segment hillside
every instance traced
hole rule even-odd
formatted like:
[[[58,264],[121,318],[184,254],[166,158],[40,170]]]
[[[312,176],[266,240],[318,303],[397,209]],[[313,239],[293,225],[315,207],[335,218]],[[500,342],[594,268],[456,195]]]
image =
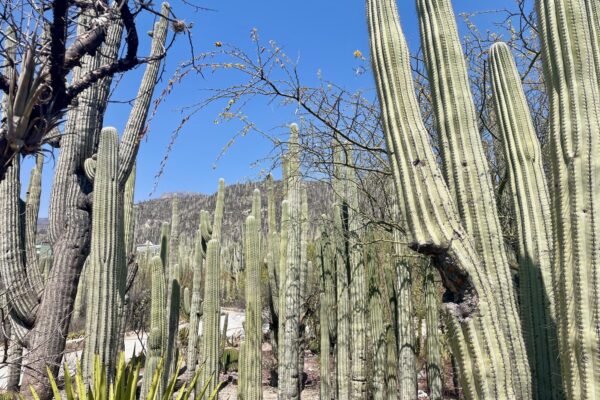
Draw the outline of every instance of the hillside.
[[[172,201],[175,196],[179,197],[180,224],[180,236],[182,240],[190,240],[194,237],[199,224],[199,215],[201,210],[208,210],[211,214],[214,210],[216,198],[216,192],[212,194],[187,193],[169,193],[164,195],[159,199],[148,200],[137,204],[136,223],[136,243],[141,244],[147,241],[158,243],[160,235],[160,229],[162,222],[171,220]],[[225,193],[225,204],[223,226],[223,236],[225,240],[237,242],[241,240],[241,230],[244,221],[251,211],[252,195],[254,189],[258,188],[261,192],[263,215],[263,227],[266,232],[267,217],[266,213],[267,203],[267,188],[265,182],[251,182],[226,186]],[[309,209],[309,216],[312,221],[324,213],[329,213],[329,208],[332,202],[332,193],[330,187],[324,182],[307,182]],[[282,198],[282,181],[275,181],[275,192],[277,207],[277,218],[280,219],[280,205]]]

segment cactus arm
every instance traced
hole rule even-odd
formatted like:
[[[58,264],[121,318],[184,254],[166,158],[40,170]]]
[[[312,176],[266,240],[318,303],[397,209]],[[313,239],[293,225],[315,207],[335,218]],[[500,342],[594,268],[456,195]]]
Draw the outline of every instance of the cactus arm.
[[[32,286],[40,298],[43,290],[44,282],[39,266],[36,246],[37,232],[37,225],[40,207],[42,174],[44,157],[40,152],[36,156],[36,165],[32,168],[29,181],[29,185],[26,196],[25,205],[25,234],[26,260],[27,274]]]
[[[445,286],[448,290],[444,310],[456,320],[470,345],[469,352],[475,366],[470,370],[460,372],[470,376],[477,382],[478,396],[491,398],[514,397],[511,374],[506,371],[502,356],[508,354],[506,339],[495,311],[492,286],[488,276],[481,271],[480,260],[475,247],[461,225],[449,191],[443,180],[430,145],[428,135],[421,117],[412,81],[408,48],[401,30],[396,4],[393,0],[368,0],[367,5],[373,69],[382,111],[382,121],[390,156],[394,158],[393,168],[398,199],[405,211],[412,247],[421,252],[434,255],[436,267],[441,274]],[[471,309],[463,302],[469,298],[477,301]],[[477,315],[472,314],[477,309]]]
[[[518,244],[519,282],[523,326],[527,348],[533,367],[532,372],[534,397],[540,399],[562,398],[561,389],[559,382],[560,370],[557,355],[556,322],[554,316],[554,282],[551,257],[552,235],[550,199],[542,161],[542,153],[531,118],[519,75],[508,45],[498,42],[490,50],[490,68],[494,93],[494,105],[500,129],[512,196],[512,202],[517,221]]]
[[[145,135],[145,126],[149,108],[156,85],[161,63],[162,57],[165,51],[165,45],[169,21],[170,7],[169,3],[163,2],[161,9],[161,14],[154,26],[152,40],[150,57],[152,61],[148,62],[139,88],[137,96],[125,127],[119,148],[119,159],[120,161],[118,178],[121,186],[123,188],[135,162],[141,138]]]
[[[600,145],[600,103],[599,70],[595,64],[594,27],[594,16],[590,15],[586,0],[566,0],[554,1],[540,0],[536,2],[541,40],[545,81],[549,95],[550,111],[551,189],[554,229],[554,263],[557,291],[555,295],[557,314],[561,363],[566,397],[570,399],[597,397],[600,390],[600,343],[598,331],[600,311],[596,300],[599,296],[598,260],[596,256],[597,238],[600,233],[600,225],[597,217],[600,212],[600,186],[597,178],[600,165],[597,149]]]
[[[20,341],[25,339],[20,335],[32,328],[36,318],[36,311],[38,307],[38,295],[27,275],[25,255],[25,245],[22,229],[23,225],[20,192],[20,159],[16,156],[6,170],[5,177],[0,183],[0,271],[7,297],[7,303],[10,307],[10,312],[13,322],[13,326],[18,325],[21,329],[15,328],[15,334],[19,335]]]

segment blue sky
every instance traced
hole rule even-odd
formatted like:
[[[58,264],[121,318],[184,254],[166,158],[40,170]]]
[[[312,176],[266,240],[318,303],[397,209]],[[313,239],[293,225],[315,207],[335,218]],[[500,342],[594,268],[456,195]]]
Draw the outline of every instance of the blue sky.
[[[193,42],[196,53],[212,50],[216,41],[233,44],[251,52],[250,31],[257,27],[263,44],[271,39],[275,40],[293,60],[297,60],[300,73],[306,84],[317,83],[317,70],[326,79],[348,88],[373,91],[373,83],[370,73],[357,75],[353,69],[361,64],[352,54],[358,48],[368,60],[368,39],[364,1],[315,0],[293,1],[255,0],[250,2],[238,0],[189,0],[198,5],[215,11],[197,11],[177,0],[170,3],[176,15],[187,22],[193,22]],[[232,80],[227,74],[205,71],[204,76],[194,75],[177,86],[160,108],[150,127],[148,139],[142,143],[138,160],[136,201],[142,201],[166,192],[183,191],[211,193],[216,189],[218,178],[223,177],[227,183],[256,179],[265,165],[252,166],[256,161],[268,155],[272,144],[256,133],[239,139],[213,168],[218,155],[240,125],[213,123],[219,108],[212,107],[198,114],[185,126],[174,145],[164,172],[154,192],[155,176],[170,140],[170,134],[182,118],[181,108],[196,103],[207,96],[206,89],[227,86]],[[262,128],[282,137],[287,133],[283,125],[294,122],[293,110],[259,102],[248,109],[251,117]],[[404,31],[412,51],[418,48],[418,25],[414,0],[398,2]],[[180,62],[190,58],[189,44],[184,36],[180,36],[168,57],[165,74],[157,89],[161,90]],[[510,0],[454,0],[455,12],[495,9],[515,4]],[[135,95],[143,67],[123,78],[116,92],[116,99],[130,99]],[[105,121],[105,126],[115,126],[122,132],[129,111],[129,105],[110,105]],[[46,163],[40,216],[46,217],[54,162],[49,159]],[[139,54],[147,54],[149,41],[145,34],[151,27],[149,18],[140,22],[139,32],[143,42]],[[31,163],[25,162],[22,173],[28,176]]]

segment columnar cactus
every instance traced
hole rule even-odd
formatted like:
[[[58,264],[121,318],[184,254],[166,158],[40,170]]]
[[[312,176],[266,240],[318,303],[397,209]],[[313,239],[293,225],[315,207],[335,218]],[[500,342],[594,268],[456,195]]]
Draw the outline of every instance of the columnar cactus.
[[[367,313],[366,306],[367,296],[365,270],[361,241],[363,222],[360,214],[358,184],[358,179],[350,146],[346,146],[345,199],[347,203],[347,224],[344,236],[347,241],[348,262],[351,309],[351,393],[352,399],[364,399],[367,395],[367,350],[366,346],[367,334]]]
[[[268,230],[267,241],[267,255],[266,259],[269,279],[268,284],[269,292],[268,303],[270,314],[270,328],[271,342],[273,354],[277,357],[278,352],[279,298],[279,256],[280,238],[277,229],[273,177],[269,174],[267,181],[268,192],[267,197],[268,204],[267,205]]]
[[[334,341],[336,326],[336,316],[335,271],[335,267],[332,248],[328,235],[325,229],[321,228],[321,236],[317,242],[316,254],[317,266],[320,276],[320,294],[319,298],[320,302],[320,367],[320,391],[321,399],[328,400],[334,398],[335,390],[333,386],[330,371],[331,365],[330,356],[331,350],[331,345]]]
[[[244,400],[262,400],[262,318],[260,266],[260,227],[255,217],[251,215],[246,218],[244,237],[246,290],[245,344],[240,374],[243,374],[245,387],[243,388]]]
[[[465,60],[450,0],[417,0],[418,10],[425,61],[428,71],[442,155],[444,176],[466,231],[472,237],[484,269],[497,293],[495,304],[490,304],[495,307],[507,340],[508,350],[505,360],[515,371],[513,385],[520,397],[527,398],[531,397],[531,376],[519,317],[515,290],[513,286],[505,244],[496,206],[494,189],[492,184],[486,155],[482,143]]]
[[[454,327],[453,352],[460,364],[460,376],[467,385],[463,386],[465,397],[470,398],[522,398],[525,393],[515,393],[512,370],[508,356],[510,352],[507,342],[511,339],[504,331],[497,313],[494,284],[490,277],[481,267],[481,259],[474,241],[469,236],[461,224],[459,214],[436,162],[420,112],[413,86],[409,51],[401,30],[395,0],[367,0],[367,7],[373,68],[382,110],[382,122],[390,158],[396,191],[414,249],[431,255],[447,289],[445,308],[450,327]],[[469,347],[461,346],[468,341]]]
[[[219,377],[219,354],[220,342],[219,338],[220,310],[220,242],[213,238],[208,243],[206,260],[203,309],[203,327],[201,360],[199,362],[203,365],[198,388],[207,387],[207,393],[212,393],[217,386]],[[215,232],[213,229],[213,236]]]
[[[278,395],[280,400],[286,399],[295,400],[300,399],[300,373],[298,369],[299,349],[298,342],[299,338],[300,284],[301,244],[301,194],[298,134],[298,127],[295,123],[290,125],[290,136],[288,152],[289,162],[289,171],[287,200],[289,204],[289,236],[287,241],[286,270],[284,284],[284,289],[279,295],[285,299],[285,311],[283,340],[279,349],[279,386]]]
[[[545,77],[550,106],[550,144],[552,213],[554,225],[554,242],[555,299],[561,363],[565,393],[567,399],[596,398],[600,389],[600,335],[597,328],[600,324],[598,268],[597,238],[600,234],[600,224],[597,218],[600,212],[598,177],[600,162],[597,149],[600,145],[600,68],[598,64],[598,7],[593,1],[577,0],[537,0],[537,8]]]
[[[25,239],[27,267],[27,275],[31,282],[32,286],[40,298],[43,291],[44,281],[39,265],[36,246],[38,216],[39,212],[41,195],[41,183],[44,157],[41,153],[36,155],[36,164],[31,171],[25,203]]]
[[[287,256],[290,221],[289,201],[283,199],[281,206],[280,238],[279,259],[279,287],[278,291],[279,295],[278,300],[278,370],[278,378],[281,376],[283,367],[281,359],[283,356],[284,332],[284,327],[286,315],[286,310],[285,306],[286,302],[285,292],[285,288],[287,276]]]
[[[427,259],[427,264],[425,268],[424,287],[424,291],[426,314],[425,321],[426,319],[426,366],[427,380],[429,391],[429,398],[432,400],[442,400],[443,390],[443,367],[441,349],[439,323],[439,295],[435,279],[436,270]]]
[[[508,46],[503,43],[497,43],[490,49],[490,68],[494,93],[493,97],[497,119],[499,124],[511,191],[513,208],[517,219],[519,276],[520,298],[524,335],[532,367],[532,379],[535,399],[562,399],[559,360],[556,356],[558,352],[556,321],[554,317],[554,280],[552,274],[552,233],[550,199],[542,161],[542,153],[532,121],[519,75]]]
[[[120,271],[124,257],[120,254],[124,251],[123,244],[122,230],[118,228],[123,214],[119,211],[120,202],[117,176],[118,170],[118,134],[115,128],[104,128],[101,133],[97,158],[86,160],[87,168],[94,182],[92,221],[92,241],[89,259],[90,281],[87,308],[85,347],[83,357],[83,366],[84,376],[89,379],[93,376],[95,355],[98,355],[102,365],[106,365],[110,378],[116,358],[119,322],[117,295],[119,297],[118,283]]]
[[[332,398],[332,389],[330,373],[330,354],[329,321],[329,314],[330,310],[327,305],[325,292],[322,288],[319,294],[319,306],[320,330],[320,355],[319,359],[320,383],[320,399],[328,400]]]
[[[175,354],[177,354],[177,337],[179,321],[180,295],[180,280],[178,263],[179,237],[179,200],[175,196],[172,203],[172,214],[168,242],[168,250],[166,267],[167,285],[167,312],[169,323],[167,345],[165,357],[163,379],[165,386],[170,375],[174,371],[177,362]]]
[[[304,361],[304,350],[306,346],[305,339],[305,327],[303,318],[306,313],[308,304],[307,291],[308,293],[308,275],[311,263],[308,259],[308,242],[309,226],[308,203],[308,197],[306,185],[302,183],[301,188],[301,201],[300,224],[300,255],[299,288],[300,286],[299,295],[300,306],[299,313],[299,338],[298,371],[300,375],[299,383],[300,387],[299,390],[302,391],[303,387]]]
[[[166,281],[165,272],[160,257],[155,256],[150,260],[152,286],[151,297],[151,310],[150,331],[148,335],[144,377],[141,390],[142,398],[145,398],[151,386],[153,376],[160,359],[163,357],[167,341],[167,334],[166,297],[167,294],[165,285]],[[158,383],[159,387],[158,391],[159,395],[164,390],[161,379]]]
[[[199,323],[202,312],[202,303],[201,292],[202,276],[207,244],[210,239],[210,223],[208,213],[202,209],[200,216],[200,227],[196,235],[196,243],[194,255],[193,275],[192,290],[190,306],[188,345],[187,354],[187,376],[188,380],[193,379],[196,369],[196,364],[198,357],[198,339]]]
[[[212,238],[220,241],[221,237],[222,223],[223,219],[224,205],[225,187],[225,183],[223,179],[220,179],[218,185],[218,189],[216,201],[214,217],[212,227]]]
[[[336,289],[337,316],[336,367],[337,398],[341,399],[346,398],[350,398],[350,340],[350,321],[351,317],[349,285],[349,274],[347,262],[347,250],[346,246],[344,221],[347,214],[346,206],[339,203],[335,203],[333,209],[333,230],[334,228],[333,240],[335,251]]]
[[[377,259],[377,250],[374,238],[373,232],[369,232],[366,238],[368,243],[364,248],[368,287],[368,321],[371,332],[371,346],[373,355],[371,376],[372,382],[372,391],[374,400],[381,400],[388,399],[388,389],[386,383],[387,351],[387,346],[395,346],[395,343],[387,343],[387,327],[390,321],[385,312],[385,303],[387,300],[385,285],[380,275],[383,275]]]

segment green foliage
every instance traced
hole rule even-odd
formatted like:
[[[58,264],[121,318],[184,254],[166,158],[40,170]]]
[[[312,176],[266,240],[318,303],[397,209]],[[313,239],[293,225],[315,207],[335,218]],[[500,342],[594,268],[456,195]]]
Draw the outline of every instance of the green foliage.
[[[114,381],[109,384],[107,380],[107,367],[100,362],[99,356],[94,356],[94,364],[93,373],[90,383],[86,384],[80,364],[77,363],[75,376],[71,376],[67,363],[64,367],[65,374],[64,379],[64,395],[62,394],[55,378],[49,368],[48,371],[54,400],[136,400],[138,383],[140,376],[141,360],[135,357],[126,363],[124,353],[120,353],[117,360]],[[177,380],[177,374],[172,374],[169,378],[165,392],[162,396],[158,396],[158,387],[163,371],[163,362],[161,358],[150,379],[150,388],[147,394],[142,396],[141,400],[171,400],[176,396],[177,400],[189,400],[196,387],[200,370],[196,374],[190,382],[185,384],[176,392],[175,388]],[[195,398],[211,400],[216,398],[218,387],[209,394],[205,385]],[[35,400],[39,400],[39,396],[34,389],[30,388],[32,396]]]

